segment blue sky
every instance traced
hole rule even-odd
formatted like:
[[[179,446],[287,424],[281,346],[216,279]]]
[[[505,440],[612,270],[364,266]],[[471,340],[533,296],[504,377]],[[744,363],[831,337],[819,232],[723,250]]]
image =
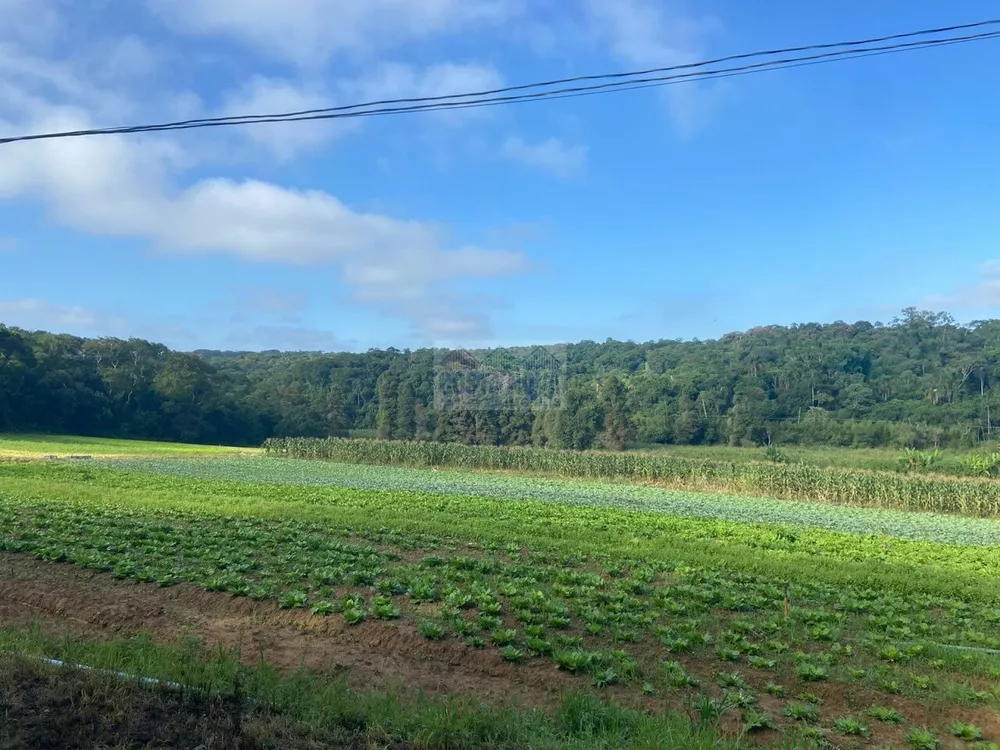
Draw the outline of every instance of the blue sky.
[[[960,322],[996,316],[1000,303],[997,190],[1000,185],[1000,108],[994,96],[1000,41],[984,42],[665,88],[463,112],[0,145],[0,323],[91,336],[140,336],[181,348],[365,350],[369,347],[488,346],[596,339],[707,338],[763,324],[866,319],[887,321],[906,305],[952,312]],[[558,77],[674,64],[760,49],[858,38],[991,18],[996,4],[978,0],[949,5],[930,0],[793,4],[776,0],[306,0],[101,0],[0,0],[0,134],[311,108],[393,97],[454,93]]]

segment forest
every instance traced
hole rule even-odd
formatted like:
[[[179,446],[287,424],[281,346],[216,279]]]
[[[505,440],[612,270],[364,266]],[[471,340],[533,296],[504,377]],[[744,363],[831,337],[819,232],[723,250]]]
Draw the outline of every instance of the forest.
[[[760,327],[712,340],[609,341],[478,351],[372,349],[364,353],[177,351],[143,339],[86,338],[0,326],[0,431],[56,433],[254,446],[271,437],[367,435],[393,439],[446,441],[485,445],[533,445],[575,449],[614,449],[661,444],[803,444],[878,447],[965,447],[996,438],[1000,411],[1000,319],[958,324],[949,314],[907,309],[889,323],[843,322]]]

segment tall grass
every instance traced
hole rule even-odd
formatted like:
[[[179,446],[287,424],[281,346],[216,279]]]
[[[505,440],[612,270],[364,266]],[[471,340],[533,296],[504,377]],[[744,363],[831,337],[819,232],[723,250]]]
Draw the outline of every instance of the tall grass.
[[[267,440],[263,447],[266,454],[307,459],[321,459],[352,463],[535,472],[565,476],[655,482],[688,489],[712,489],[785,498],[807,499],[849,505],[1000,517],[1000,482],[929,475],[914,475],[805,465],[757,462],[701,461],[669,455],[561,451],[533,448],[480,446],[445,443],[344,439],[281,438]]]

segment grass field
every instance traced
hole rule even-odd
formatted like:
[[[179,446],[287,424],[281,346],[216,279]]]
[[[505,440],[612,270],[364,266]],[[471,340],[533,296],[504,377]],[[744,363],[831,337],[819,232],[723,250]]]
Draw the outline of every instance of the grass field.
[[[415,747],[473,747],[467,716],[476,715],[477,738],[491,726],[515,747],[696,747],[722,736],[728,743],[844,747],[972,747],[1000,736],[1000,521],[837,506],[586,481],[254,457],[168,457],[119,448],[133,459],[0,464],[0,569],[10,565],[9,582],[0,580],[0,619],[18,628],[37,618],[49,638],[66,626],[85,642],[149,629],[160,644],[187,632],[264,659],[284,674],[304,664],[316,670],[348,670],[358,684],[389,690],[386,674],[401,675],[407,686],[440,695],[464,692],[488,708],[517,695],[534,734],[509,735],[503,714],[397,702],[392,738]],[[178,657],[115,664],[178,679]],[[611,711],[599,732],[581,726],[573,700],[588,700],[587,716]],[[35,639],[32,651],[58,657],[55,640]],[[442,715],[437,736],[419,731],[437,711]],[[636,717],[649,713],[670,717],[658,728]],[[308,706],[299,705],[293,722],[310,721]]]
[[[37,459],[52,455],[60,457],[85,455],[108,458],[119,457],[163,456],[213,456],[260,453],[258,448],[236,448],[147,441],[48,435],[0,434],[0,459]]]

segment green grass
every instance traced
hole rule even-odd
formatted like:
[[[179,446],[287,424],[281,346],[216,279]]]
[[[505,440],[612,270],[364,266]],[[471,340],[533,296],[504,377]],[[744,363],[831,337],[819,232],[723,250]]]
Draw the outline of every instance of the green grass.
[[[260,449],[197,445],[177,443],[71,436],[16,434],[0,434],[0,458],[27,458],[36,459],[51,455],[61,458],[72,455],[87,455],[106,458],[127,457],[211,456],[260,453]]]

